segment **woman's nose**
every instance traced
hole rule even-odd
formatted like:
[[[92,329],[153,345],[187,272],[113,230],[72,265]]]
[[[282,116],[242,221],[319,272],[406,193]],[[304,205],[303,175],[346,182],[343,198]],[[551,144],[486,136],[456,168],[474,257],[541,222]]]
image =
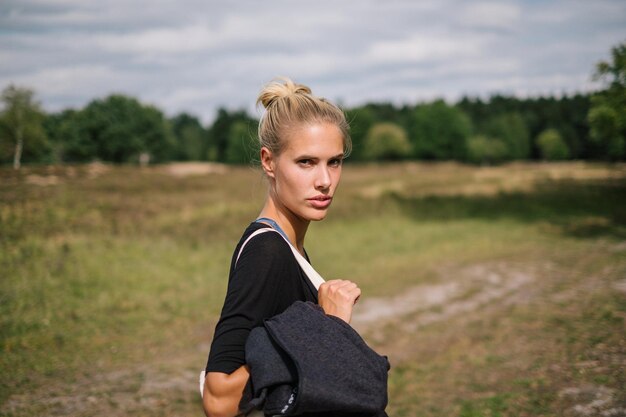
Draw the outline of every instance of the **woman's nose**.
[[[325,167],[320,167],[318,174],[316,178],[315,187],[317,189],[326,189],[330,187],[331,183],[331,178],[329,170]]]

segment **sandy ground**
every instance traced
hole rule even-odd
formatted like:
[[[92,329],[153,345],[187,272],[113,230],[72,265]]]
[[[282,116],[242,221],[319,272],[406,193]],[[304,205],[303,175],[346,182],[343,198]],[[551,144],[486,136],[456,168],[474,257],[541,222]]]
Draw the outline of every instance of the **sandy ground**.
[[[204,162],[179,162],[177,163],[172,163],[161,166],[161,169],[168,174],[177,177],[183,177],[199,175],[216,174],[223,174],[227,173],[228,169],[227,165],[218,163]]]

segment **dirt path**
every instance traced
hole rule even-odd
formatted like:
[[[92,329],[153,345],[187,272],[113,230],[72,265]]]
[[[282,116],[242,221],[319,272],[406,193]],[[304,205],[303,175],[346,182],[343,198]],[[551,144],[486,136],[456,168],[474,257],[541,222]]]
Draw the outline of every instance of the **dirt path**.
[[[405,331],[414,331],[419,327],[448,319],[455,315],[471,313],[480,307],[512,295],[519,294],[523,287],[527,286],[535,280],[535,273],[531,269],[523,271],[502,263],[474,265],[454,272],[455,279],[449,279],[437,284],[415,286],[394,297],[386,298],[370,298],[356,305],[353,321],[353,326],[360,332],[365,332],[374,326],[379,327],[389,321],[400,321],[404,316],[411,315],[411,319],[400,324]]]

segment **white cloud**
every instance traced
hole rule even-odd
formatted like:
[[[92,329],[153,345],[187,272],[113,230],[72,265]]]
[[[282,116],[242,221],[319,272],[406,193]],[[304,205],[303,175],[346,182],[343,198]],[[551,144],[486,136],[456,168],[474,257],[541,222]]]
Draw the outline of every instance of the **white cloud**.
[[[201,26],[189,26],[181,28],[162,28],[146,30],[138,33],[122,34],[109,34],[95,37],[94,41],[97,46],[101,47],[104,51],[116,53],[125,52],[146,54],[157,53],[174,53],[200,51],[214,46],[217,40],[215,34],[210,31],[207,27]]]
[[[390,41],[373,42],[368,53],[368,58],[376,62],[412,62],[416,63],[442,60],[446,59],[451,61],[455,59],[478,55],[485,46],[484,40],[477,37],[470,39],[457,39],[445,34],[440,35],[426,34],[415,34],[405,39]]]
[[[471,26],[493,28],[508,30],[517,27],[522,14],[521,7],[517,4],[506,2],[498,2],[492,1],[490,2],[471,2],[464,5],[461,12],[457,15],[464,24]]]
[[[50,95],[72,93],[87,89],[93,91],[93,86],[106,85],[113,85],[112,81],[116,78],[116,73],[110,69],[102,66],[88,66],[80,67],[70,66],[68,67],[63,67],[44,69],[28,74],[18,76],[2,78],[14,83],[28,85],[44,95]]]
[[[544,4],[537,8],[527,8],[525,15],[532,23],[555,24],[573,24],[578,21],[586,21],[590,23],[605,25],[612,21],[623,22],[626,14],[626,3],[622,1],[604,0],[596,0],[592,2],[585,0],[558,0]]]

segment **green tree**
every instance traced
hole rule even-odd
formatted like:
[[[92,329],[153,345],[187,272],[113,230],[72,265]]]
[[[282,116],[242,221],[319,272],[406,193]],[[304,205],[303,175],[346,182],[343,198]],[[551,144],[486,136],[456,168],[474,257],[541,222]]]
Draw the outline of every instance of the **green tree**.
[[[599,146],[604,157],[611,160],[623,160],[626,156],[626,42],[611,49],[611,62],[602,61],[597,64],[594,79],[603,81],[606,86],[604,90],[592,96],[591,107],[588,114],[588,119],[590,126],[590,137]]]
[[[537,145],[540,150],[541,155],[544,160],[563,160],[568,158],[570,154],[569,149],[567,145],[559,133],[556,129],[547,129],[540,134],[537,138]]]
[[[489,120],[483,132],[489,137],[501,140],[506,149],[506,158],[511,159],[527,159],[530,155],[530,140],[529,133],[523,118],[518,112],[509,112],[497,116]]]
[[[477,135],[469,138],[467,145],[467,160],[470,162],[480,164],[491,164],[499,162],[505,159],[507,152],[506,146],[501,140],[497,139],[489,138],[483,135]]]
[[[410,125],[410,136],[413,143],[413,152],[415,157],[422,159],[452,159],[463,160],[466,155],[466,141],[471,133],[472,128],[470,119],[459,109],[448,105],[441,99],[432,103],[420,105],[415,108]]]
[[[19,170],[23,158],[37,161],[51,149],[43,125],[45,115],[39,104],[34,98],[34,91],[27,88],[10,85],[3,90],[1,98],[3,104],[3,108],[0,114],[0,140],[5,144],[1,147],[6,150],[12,147],[13,161],[13,167]]]
[[[177,146],[170,123],[161,110],[151,105],[142,105],[143,113],[138,125],[141,130],[145,142],[145,146],[142,152],[148,154],[151,161],[158,162],[162,162],[176,159],[177,155]]]
[[[254,121],[246,112],[242,110],[230,112],[224,108],[220,108],[218,111],[217,116],[209,130],[209,139],[210,147],[207,152],[210,154],[214,154],[217,161],[226,161],[226,151],[228,147],[230,133],[232,125],[239,121],[249,123]]]
[[[238,121],[231,125],[229,132],[225,158],[226,162],[234,164],[249,164],[253,159],[254,152],[257,147],[256,145],[256,124],[252,124],[244,121]]]
[[[177,159],[182,160],[201,160],[205,159],[206,155],[205,151],[206,147],[207,133],[197,118],[186,113],[182,113],[171,119],[172,129],[177,142]]]
[[[101,159],[114,162],[128,162],[138,160],[141,154],[149,154],[152,161],[164,161],[174,159],[176,155],[176,143],[168,121],[158,109],[149,105],[144,105],[134,98],[121,95],[112,95],[102,100],[95,100],[88,104],[78,117],[80,143],[85,145],[80,149],[96,149],[96,156]]]
[[[366,152],[365,141],[366,137],[369,130],[376,121],[375,115],[373,110],[367,106],[363,106],[345,111],[347,120],[350,126],[350,135],[352,142],[352,152],[350,156],[350,160],[361,160],[365,159],[365,150]]]
[[[499,95],[492,96],[486,101],[479,98],[462,98],[457,105],[471,118],[476,133],[489,137],[495,136],[493,130],[499,131],[502,129],[493,126],[496,119],[507,114],[517,114],[523,123],[528,134],[528,142],[546,129],[553,128],[557,130],[569,148],[571,156],[575,158],[588,158],[593,156],[597,146],[590,142],[589,135],[588,113],[590,106],[590,95],[577,94],[572,96],[527,98],[508,97]],[[540,151],[534,141],[530,147],[529,158],[541,158]],[[500,124],[506,125],[506,121]]]
[[[52,161],[57,163],[67,161],[81,161],[95,158],[96,149],[90,141],[83,141],[81,144],[80,126],[78,120],[79,111],[67,109],[57,113],[49,114],[44,121],[44,128],[50,141],[52,148]],[[87,146],[87,149],[82,149],[81,145]],[[81,157],[75,157],[75,155],[81,155]]]
[[[400,126],[395,123],[378,123],[371,127],[366,136],[364,154],[365,158],[373,160],[397,160],[407,158],[411,153],[411,146],[405,130]]]

